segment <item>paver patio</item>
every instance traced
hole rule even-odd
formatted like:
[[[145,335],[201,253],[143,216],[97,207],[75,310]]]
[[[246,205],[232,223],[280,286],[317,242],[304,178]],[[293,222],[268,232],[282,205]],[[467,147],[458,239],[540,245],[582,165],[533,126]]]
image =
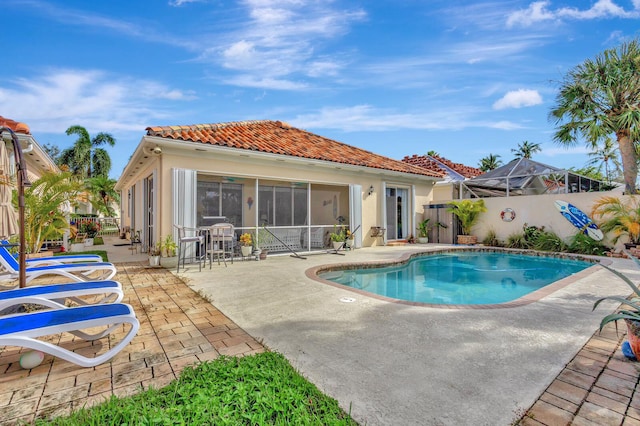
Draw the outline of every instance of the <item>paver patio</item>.
[[[124,285],[125,301],[133,306],[141,323],[140,331],[131,344],[110,362],[94,368],[81,368],[67,362],[47,356],[43,364],[32,370],[23,370],[18,366],[19,352],[14,348],[0,348],[0,424],[14,424],[19,421],[31,422],[35,416],[61,415],[82,406],[96,404],[113,395],[130,395],[150,386],[161,387],[175,379],[187,365],[215,358],[221,354],[244,355],[264,351],[263,346],[180,279],[167,270],[146,268],[145,262],[119,263],[117,279]],[[624,334],[616,334],[614,326],[610,323],[602,334],[595,333],[592,337],[549,385],[522,419],[521,424],[532,425],[585,424],[612,425],[640,425],[640,396],[636,391],[639,379],[638,364],[624,359],[619,350]],[[302,262],[291,259],[274,260],[259,264],[242,263],[215,271],[231,274],[261,267],[264,274],[281,271],[281,262]],[[447,420],[424,418],[423,424],[448,424]],[[190,286],[197,284],[192,280],[196,273],[188,275]],[[320,381],[317,385],[324,390],[328,383]],[[294,367],[305,363],[293,359]],[[325,262],[334,261],[338,258],[329,257]],[[340,401],[343,405],[348,407],[349,401]],[[463,402],[457,409],[465,410]],[[81,345],[68,339],[70,344]],[[203,274],[211,273],[207,267]]]

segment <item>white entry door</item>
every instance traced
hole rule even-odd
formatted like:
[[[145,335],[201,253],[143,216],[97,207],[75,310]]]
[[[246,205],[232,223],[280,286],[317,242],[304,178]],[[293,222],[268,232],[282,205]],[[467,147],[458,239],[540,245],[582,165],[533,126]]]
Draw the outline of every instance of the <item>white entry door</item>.
[[[409,228],[410,227],[408,210],[409,202],[409,192],[408,188],[400,188],[391,186],[387,186],[385,190],[386,233],[387,239],[390,240],[404,239],[408,237],[410,233]]]

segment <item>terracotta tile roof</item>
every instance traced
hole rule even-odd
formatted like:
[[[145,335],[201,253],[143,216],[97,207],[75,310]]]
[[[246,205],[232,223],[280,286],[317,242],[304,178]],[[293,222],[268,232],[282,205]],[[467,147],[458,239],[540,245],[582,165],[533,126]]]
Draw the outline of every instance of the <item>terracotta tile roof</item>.
[[[275,154],[374,168],[434,177],[444,177],[442,172],[429,170],[383,156],[333,140],[293,127],[286,123],[279,121],[260,120],[211,124],[202,124],[182,126],[147,127],[147,135],[152,136],[254,151]]]
[[[12,130],[16,133],[26,134],[30,134],[29,126],[24,123],[19,122],[0,116],[0,127],[6,127]]]
[[[414,154],[412,157],[406,156],[402,159],[403,162],[424,168],[433,171],[440,171],[446,173],[446,169],[440,165],[443,164],[466,178],[472,178],[480,175],[484,173],[482,170],[459,163],[455,163],[445,158],[436,155],[432,156],[427,155],[419,156]]]

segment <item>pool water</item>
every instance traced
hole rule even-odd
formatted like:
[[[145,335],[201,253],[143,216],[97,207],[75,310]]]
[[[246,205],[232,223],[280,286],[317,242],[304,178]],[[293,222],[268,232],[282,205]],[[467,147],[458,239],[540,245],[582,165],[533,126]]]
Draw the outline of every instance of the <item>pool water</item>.
[[[471,252],[445,253],[415,258],[401,265],[343,270],[335,270],[319,273],[320,278],[379,295],[400,300],[433,304],[464,304],[469,305],[506,303],[517,299],[563,278],[590,267],[591,263],[585,261],[494,252]]]

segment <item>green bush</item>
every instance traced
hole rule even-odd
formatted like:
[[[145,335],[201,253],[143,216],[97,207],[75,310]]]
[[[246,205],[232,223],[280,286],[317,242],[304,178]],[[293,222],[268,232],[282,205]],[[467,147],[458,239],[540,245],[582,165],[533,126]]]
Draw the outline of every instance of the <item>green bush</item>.
[[[568,251],[572,253],[576,253],[590,255],[604,256],[609,249],[600,241],[596,241],[591,238],[583,233],[578,233],[573,236],[569,242]]]
[[[482,242],[485,246],[500,247],[503,245],[501,241],[497,238],[496,232],[493,230],[489,230],[489,231],[482,241]]]
[[[568,247],[564,240],[557,235],[553,232],[549,231],[541,231],[535,233],[535,239],[532,243],[531,247],[537,250],[543,251],[564,252],[568,251]]]
[[[508,236],[506,242],[505,246],[508,248],[526,249],[530,248],[524,234],[520,233],[513,233]]]

